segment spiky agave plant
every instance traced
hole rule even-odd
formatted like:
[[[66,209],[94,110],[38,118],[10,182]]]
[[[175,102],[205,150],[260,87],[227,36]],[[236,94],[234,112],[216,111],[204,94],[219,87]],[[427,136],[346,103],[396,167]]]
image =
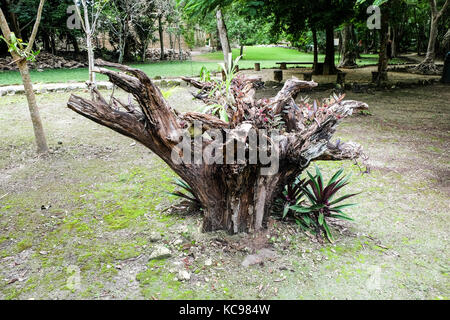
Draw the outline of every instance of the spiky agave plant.
[[[186,182],[181,179],[177,178],[176,177],[172,183],[173,184],[179,187],[185,191],[185,193],[181,191],[167,192],[167,194],[186,199],[188,201],[196,208],[201,208],[201,203],[197,196],[195,194],[192,189]]]
[[[314,176],[307,171],[309,180],[302,184],[301,189],[303,194],[309,201],[308,205],[302,204],[296,204],[289,207],[296,212],[298,217],[296,221],[303,229],[308,230],[314,229],[317,237],[320,239],[322,231],[325,234],[327,239],[333,243],[333,237],[331,233],[326,219],[331,218],[353,220],[342,211],[345,208],[356,205],[355,203],[345,204],[339,204],[343,201],[358,194],[358,193],[344,195],[334,200],[333,199],[339,190],[346,186],[351,175],[340,177],[344,170],[342,168],[335,173],[325,186],[320,169],[316,166],[316,175]]]

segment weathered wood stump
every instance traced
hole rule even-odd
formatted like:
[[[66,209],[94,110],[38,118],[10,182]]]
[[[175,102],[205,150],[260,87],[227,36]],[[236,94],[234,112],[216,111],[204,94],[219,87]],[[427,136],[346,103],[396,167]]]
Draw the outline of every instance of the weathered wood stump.
[[[254,68],[255,71],[260,71],[260,63],[255,63]]]
[[[280,69],[283,70],[287,70],[287,64],[285,63],[280,63]]]
[[[285,185],[292,182],[312,161],[354,159],[362,155],[362,148],[354,143],[331,143],[330,140],[340,122],[356,110],[368,108],[366,104],[352,100],[344,101],[344,96],[333,96],[323,102],[294,101],[302,89],[318,86],[314,81],[304,81],[293,78],[288,80],[275,97],[256,100],[255,95],[261,81],[261,77],[246,77],[241,74],[232,79],[229,87],[215,81],[203,82],[188,78],[182,79],[200,90],[193,95],[208,105],[219,107],[227,114],[228,122],[221,120],[212,107],[206,114],[192,111],[182,114],[171,107],[149,77],[142,71],[123,65],[97,60],[95,71],[106,75],[112,83],[132,95],[126,102],[114,96],[106,100],[97,89],[93,89],[93,99],[72,95],[68,102],[68,107],[85,117],[139,142],[151,150],[190,186],[193,196],[203,209],[203,231],[225,230],[231,233],[254,232],[266,227],[274,199],[281,193]],[[267,172],[266,156],[276,164],[275,170]],[[258,155],[253,160],[244,156],[250,153]],[[252,136],[257,137],[256,146],[249,142]],[[243,155],[242,161],[232,161],[240,158],[238,154]],[[268,144],[261,144],[261,140],[266,140]]]

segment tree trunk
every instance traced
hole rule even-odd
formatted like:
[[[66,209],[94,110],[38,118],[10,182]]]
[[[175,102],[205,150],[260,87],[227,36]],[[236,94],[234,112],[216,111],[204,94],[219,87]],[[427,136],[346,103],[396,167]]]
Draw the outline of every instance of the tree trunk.
[[[178,34],[177,37],[178,42],[179,54],[179,60],[184,60],[182,48],[181,43],[181,34]]]
[[[381,20],[380,39],[380,43],[379,58],[378,65],[377,84],[380,85],[382,81],[387,81],[387,75],[388,59],[387,50],[389,38],[388,33],[388,17],[387,12],[381,10]]]
[[[326,27],[326,54],[324,62],[324,70],[323,74],[328,75],[336,74],[337,70],[335,64],[335,58],[334,37],[334,28],[331,24]]]
[[[119,54],[118,63],[123,63],[125,52],[125,41],[122,36],[119,36]]]
[[[169,37],[170,49],[174,50],[174,45],[173,36],[172,32],[169,32]]]
[[[355,45],[352,39],[352,24],[346,24],[343,29],[341,33],[342,37],[341,47],[341,51],[340,53],[341,57],[340,62],[338,67],[353,67],[357,66],[356,63],[356,58]]]
[[[313,42],[313,62],[314,62],[313,66],[314,74],[318,74],[317,70],[318,60],[318,45],[317,34],[317,30],[315,29],[312,30]]]
[[[80,51],[77,39],[73,34],[69,33],[67,35],[68,39],[72,44],[74,49],[74,53],[77,60],[78,59],[80,58]]]
[[[391,29],[391,33],[390,38],[391,44],[390,58],[394,58],[397,57],[397,28],[394,26],[392,26]]]
[[[243,56],[244,52],[244,46],[242,43],[240,46],[240,56]]]
[[[166,162],[191,188],[194,196],[204,209],[203,231],[225,230],[231,233],[259,231],[266,226],[272,203],[286,183],[298,176],[313,160],[332,160],[355,159],[363,153],[361,147],[355,144],[339,144],[335,146],[329,142],[341,118],[349,115],[355,110],[368,108],[366,104],[354,101],[342,101],[342,97],[317,110],[312,121],[303,122],[303,111],[297,113],[292,102],[301,89],[315,87],[317,83],[291,79],[287,80],[283,88],[274,98],[255,102],[255,85],[261,78],[243,78],[232,82],[233,102],[234,108],[227,108],[230,122],[225,122],[213,115],[194,112],[178,113],[165,101],[160,91],[142,71],[126,66],[100,61],[96,65],[118,68],[121,72],[99,67],[98,72],[107,75],[112,83],[133,95],[137,103],[125,103],[114,97],[108,103],[96,89],[96,97],[92,101],[73,95],[69,98],[68,107],[78,113],[137,141],[150,149]],[[281,116],[290,128],[283,134],[278,134],[271,129],[270,138],[264,138],[268,132],[258,118],[261,114],[252,112],[257,105],[268,113]],[[209,93],[216,90],[215,84],[199,82],[193,79],[183,78],[202,91],[197,97],[208,103],[217,104],[231,101],[227,94],[213,95]],[[199,134],[189,134],[191,126],[201,125],[199,132],[207,131],[217,137],[225,136],[221,143]],[[270,151],[270,159],[279,160],[278,171],[276,165],[272,171],[267,170],[267,163],[262,160],[262,152]],[[246,158],[232,162],[241,155],[250,154],[258,151],[258,162]],[[214,158],[217,162],[207,162],[206,150],[215,145]],[[250,141],[258,141],[256,147]],[[267,145],[262,144],[263,139],[267,141]],[[250,140],[253,132],[255,140]]]
[[[219,35],[221,46],[224,56],[225,65],[228,70],[228,55],[232,52],[231,49],[229,42],[227,29],[224,20],[222,12],[219,8],[216,12],[217,28]]]
[[[93,50],[92,38],[93,34],[92,29],[95,26],[91,26],[89,18],[89,9],[86,1],[84,0],[82,2],[84,14],[84,30],[86,37],[86,44],[88,56],[88,62],[89,74],[88,87],[91,91],[91,96],[93,97],[92,89],[96,87],[96,76],[94,72],[95,65],[94,48]],[[80,19],[82,18],[80,13]]]
[[[163,31],[162,17],[160,14],[158,17],[158,29],[159,33],[160,51],[160,60],[165,60],[164,46]]]
[[[57,50],[56,46],[55,35],[51,35],[50,37],[51,49],[52,54],[55,55],[57,54]]]
[[[425,58],[414,70],[421,73],[430,74],[438,74],[439,70],[437,69],[434,61],[435,57],[435,51],[436,41],[438,30],[438,23],[441,17],[447,8],[449,4],[449,0],[446,1],[440,11],[437,11],[436,0],[429,0],[431,9],[431,19],[429,39],[427,48],[427,52]]]
[[[20,60],[17,64],[21,74],[25,92],[27,99],[30,115],[36,140],[37,148],[37,152],[40,154],[48,152],[48,148],[44,131],[38,108],[36,101],[35,96],[29,72],[29,69],[26,60]]]
[[[19,55],[16,51],[12,51],[11,56],[16,63],[20,71],[26,95],[36,141],[37,147],[37,153],[42,154],[48,152],[48,148],[45,135],[35,97],[27,63],[25,58],[19,56]],[[27,48],[21,53],[30,54],[38,29],[44,4],[44,0],[41,0],[39,5],[37,17],[33,29]],[[10,41],[10,36],[11,32],[5,17],[1,8],[0,9],[0,27],[4,37],[9,44]]]
[[[42,36],[43,46],[45,52],[51,52],[51,48],[49,36],[46,32],[42,32]]]

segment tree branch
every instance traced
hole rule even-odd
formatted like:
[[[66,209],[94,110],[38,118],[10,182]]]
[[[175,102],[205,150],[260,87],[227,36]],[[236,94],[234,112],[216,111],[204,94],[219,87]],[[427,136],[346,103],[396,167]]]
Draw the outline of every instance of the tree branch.
[[[46,0],[40,0],[40,4],[39,5],[36,19],[35,23],[33,27],[32,33],[30,39],[29,39],[27,48],[25,49],[25,53],[30,53],[32,49],[37,33],[41,18],[43,8],[45,1]]]

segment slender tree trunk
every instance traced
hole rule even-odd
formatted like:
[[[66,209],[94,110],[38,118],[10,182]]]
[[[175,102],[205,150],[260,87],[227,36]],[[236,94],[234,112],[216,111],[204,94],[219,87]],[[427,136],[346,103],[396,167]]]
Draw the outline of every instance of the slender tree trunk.
[[[334,28],[331,24],[326,27],[326,55],[325,57],[323,74],[329,75],[331,74],[335,74],[337,71],[335,64],[335,58],[334,37]]]
[[[181,34],[178,34],[177,37],[178,41],[179,55],[179,60],[183,60],[184,59],[183,56],[183,51],[181,45]]]
[[[160,51],[160,60],[165,60],[164,46],[163,31],[162,17],[160,14],[158,17],[158,27],[159,33]]]
[[[125,50],[126,44],[125,37],[122,35],[120,35],[119,38],[119,57],[118,61],[119,63],[123,63],[124,58],[125,54]]]
[[[423,63],[434,64],[436,40],[438,31],[438,20],[433,17],[431,20],[430,30],[429,39],[426,55],[424,60]]]
[[[172,32],[169,32],[169,37],[170,49],[173,50],[174,50],[174,43],[173,36]]]
[[[240,56],[243,56],[244,52],[244,46],[242,43],[240,46]]]
[[[41,154],[48,152],[48,148],[44,131],[38,108],[36,101],[35,96],[29,72],[29,69],[26,60],[21,60],[17,64],[21,74],[27,100],[32,123],[37,145],[37,152]]]
[[[317,31],[315,28],[312,30],[313,42],[313,50],[314,62],[313,69],[315,74],[318,74],[318,44],[317,35]]]
[[[33,88],[26,60],[18,55],[14,50],[11,54],[19,69],[22,79],[27,99],[30,115],[32,121],[37,147],[37,152],[40,154],[49,152],[42,123],[37,105]],[[44,3],[44,0],[41,0],[40,3],[36,20],[27,48],[25,49],[25,53],[29,53],[34,42],[38,28]],[[2,10],[0,9],[0,26],[4,37],[9,43],[11,31]]]
[[[92,34],[92,27],[89,18],[89,12],[87,4],[85,0],[82,1],[84,16],[84,29],[86,36],[86,44],[88,56],[89,78],[88,86],[91,90],[91,96],[92,94],[92,89],[96,87],[96,76],[93,71],[95,67],[95,62],[94,51],[92,41],[93,32]]]
[[[228,55],[232,52],[231,49],[228,37],[228,34],[226,26],[221,9],[218,9],[216,12],[217,28],[220,40],[221,47],[224,55],[225,66],[228,68]]]

